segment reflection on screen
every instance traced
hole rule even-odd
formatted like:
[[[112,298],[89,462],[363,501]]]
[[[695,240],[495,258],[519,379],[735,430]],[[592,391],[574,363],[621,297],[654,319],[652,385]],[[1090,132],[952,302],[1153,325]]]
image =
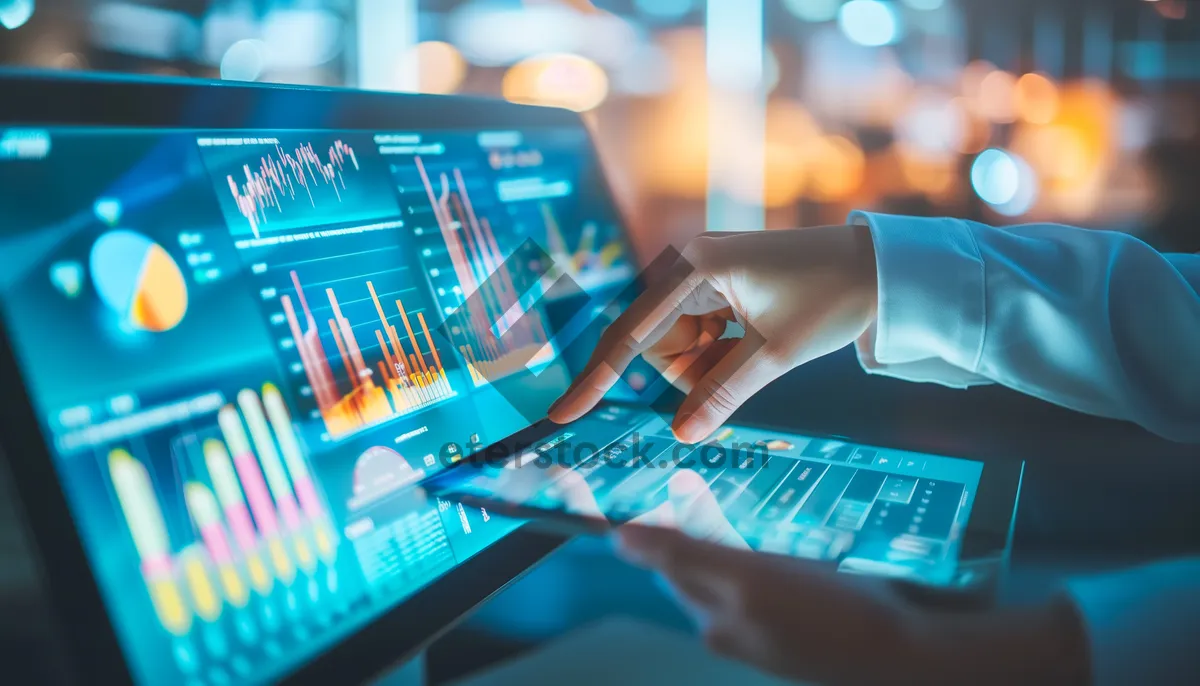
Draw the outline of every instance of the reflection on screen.
[[[900,577],[937,585],[950,584],[956,572],[961,539],[971,512],[983,467],[977,461],[907,452],[734,425],[723,426],[710,440],[696,446],[674,440],[663,417],[611,405],[529,446],[519,446],[512,456],[478,462],[435,479],[426,489],[454,501],[501,503],[575,514],[602,521],[677,527],[694,536],[773,553],[837,562],[840,570]]]
[[[550,310],[561,295],[538,285],[548,266],[572,276],[582,298],[627,285],[633,269],[612,208],[600,188],[585,132],[579,129],[484,132],[375,132],[321,131],[187,132],[64,129],[34,132],[47,144],[0,162],[0,306],[117,633],[139,682],[212,684],[268,681],[286,673],[517,526],[477,508],[419,497],[411,484],[524,426],[564,389],[569,377]]]

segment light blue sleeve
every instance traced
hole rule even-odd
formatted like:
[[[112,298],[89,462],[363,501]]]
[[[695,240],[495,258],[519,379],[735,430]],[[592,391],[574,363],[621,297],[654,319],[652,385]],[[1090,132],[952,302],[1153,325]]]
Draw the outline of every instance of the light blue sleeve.
[[[875,245],[879,280],[879,310],[876,323],[857,343],[860,362],[868,372],[959,387],[995,382],[1074,410],[1131,421],[1177,441],[1200,442],[1200,255],[1161,254],[1132,236],[1045,223],[996,228],[962,220],[913,218],[855,212],[850,221],[870,226]],[[1170,561],[1101,577],[1074,580],[1067,585],[1088,633],[1095,684],[1102,685],[1195,683],[1200,669],[1200,559]]]
[[[1200,255],[1162,254],[1128,234],[1089,230],[1053,224],[1033,224],[996,228],[962,220],[917,218],[855,212],[850,220],[869,225],[874,239],[879,278],[879,310],[876,324],[858,343],[859,360],[869,372],[960,387],[993,382],[1080,412],[1131,421],[1172,440],[1200,443]]]

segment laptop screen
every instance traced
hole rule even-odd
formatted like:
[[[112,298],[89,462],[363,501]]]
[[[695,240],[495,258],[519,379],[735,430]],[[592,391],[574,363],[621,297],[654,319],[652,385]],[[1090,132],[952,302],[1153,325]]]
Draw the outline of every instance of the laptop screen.
[[[554,311],[558,302],[625,288],[634,268],[584,129],[577,127],[495,131],[205,131],[60,128],[0,130],[0,309],[94,572],[136,680],[213,684],[267,681],[293,669],[518,526],[481,510],[421,499],[407,486],[538,419],[570,380]]]

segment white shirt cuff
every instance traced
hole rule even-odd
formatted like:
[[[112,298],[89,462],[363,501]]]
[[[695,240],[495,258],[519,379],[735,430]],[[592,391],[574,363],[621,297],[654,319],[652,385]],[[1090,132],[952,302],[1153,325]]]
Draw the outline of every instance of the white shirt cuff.
[[[976,374],[985,338],[985,297],[984,264],[971,231],[963,221],[946,218],[916,218],[855,211],[848,217],[851,223],[868,226],[873,240],[878,272],[878,312],[876,322],[856,344],[861,365],[869,372],[886,374],[914,381],[931,381],[959,387],[987,382]]]

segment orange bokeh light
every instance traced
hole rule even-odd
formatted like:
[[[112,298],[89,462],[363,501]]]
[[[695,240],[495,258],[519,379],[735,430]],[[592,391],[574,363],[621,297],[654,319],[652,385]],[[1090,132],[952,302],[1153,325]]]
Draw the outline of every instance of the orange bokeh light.
[[[582,56],[570,54],[555,54],[532,57],[516,64],[507,71],[502,82],[502,93],[507,100],[517,103],[562,107],[579,112],[585,112],[599,106],[608,95],[609,85],[605,70],[593,61]]]
[[[1009,123],[1015,120],[1015,93],[1016,79],[1012,74],[1002,70],[994,70],[980,81],[977,102],[978,111],[984,116],[995,123]]]
[[[1046,76],[1036,73],[1027,73],[1020,77],[1015,84],[1013,95],[1013,102],[1015,110],[1018,116],[1025,121],[1034,124],[1048,124],[1053,120],[1057,113],[1059,105],[1059,95],[1057,86]]]
[[[468,66],[460,51],[451,44],[438,41],[425,41],[414,46],[412,50],[417,66],[420,92],[435,94],[448,94],[456,92],[466,77]]]
[[[859,189],[863,182],[865,174],[865,157],[863,151],[853,141],[841,136],[831,135],[817,138],[809,147],[806,157],[809,161],[808,169],[807,192],[814,199],[822,201],[834,201],[843,200]]]

